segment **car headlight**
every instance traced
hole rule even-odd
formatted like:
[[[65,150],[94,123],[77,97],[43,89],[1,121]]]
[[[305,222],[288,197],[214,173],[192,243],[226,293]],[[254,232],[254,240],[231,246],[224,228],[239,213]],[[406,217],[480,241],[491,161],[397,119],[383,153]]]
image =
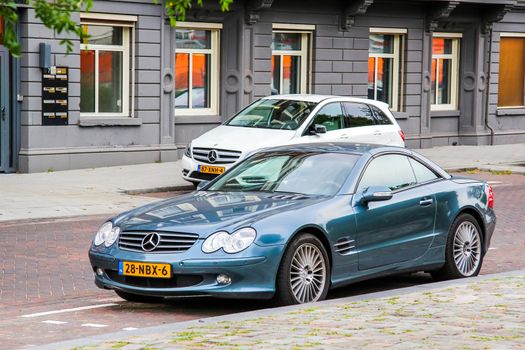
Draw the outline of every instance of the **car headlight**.
[[[217,232],[208,237],[204,242],[202,246],[202,251],[205,253],[212,253],[222,248],[227,253],[231,254],[240,252],[250,246],[254,241],[256,237],[256,230],[250,227],[246,227],[238,230],[231,234],[224,231]]]
[[[190,158],[192,157],[191,154],[191,142],[187,144],[184,155]]]
[[[112,222],[105,222],[100,228],[95,236],[94,241],[94,245],[97,246],[101,245],[103,242],[106,247],[111,246],[117,239],[120,233],[120,227],[116,226],[113,226]]]

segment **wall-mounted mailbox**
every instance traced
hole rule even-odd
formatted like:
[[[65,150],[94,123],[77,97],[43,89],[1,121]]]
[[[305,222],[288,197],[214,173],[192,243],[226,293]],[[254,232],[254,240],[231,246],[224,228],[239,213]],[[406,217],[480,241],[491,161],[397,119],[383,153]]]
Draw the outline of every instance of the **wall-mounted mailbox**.
[[[50,72],[43,72],[42,77],[42,125],[68,125],[68,67],[51,67]]]

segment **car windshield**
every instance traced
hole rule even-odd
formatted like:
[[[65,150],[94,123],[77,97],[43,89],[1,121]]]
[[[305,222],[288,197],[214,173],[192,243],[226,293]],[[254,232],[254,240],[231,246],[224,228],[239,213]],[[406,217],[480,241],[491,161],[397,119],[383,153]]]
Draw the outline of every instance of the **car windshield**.
[[[335,195],[345,182],[358,158],[357,155],[337,153],[291,152],[267,152],[257,154],[245,160],[236,167],[222,176],[207,189],[213,191],[251,191],[296,193],[307,195]]]
[[[262,99],[252,104],[243,110],[227,122],[226,125],[234,126],[292,130],[297,129],[305,120],[318,103],[304,101],[276,99]]]

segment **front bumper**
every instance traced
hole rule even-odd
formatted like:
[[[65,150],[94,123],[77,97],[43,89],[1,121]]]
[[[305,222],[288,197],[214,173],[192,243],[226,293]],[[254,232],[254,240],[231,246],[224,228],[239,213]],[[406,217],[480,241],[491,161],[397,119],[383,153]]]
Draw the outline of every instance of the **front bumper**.
[[[185,180],[190,182],[197,183],[203,181],[211,181],[219,175],[212,174],[202,173],[197,170],[199,165],[215,166],[213,165],[224,167],[226,171],[237,163],[223,164],[208,164],[196,161],[192,158],[190,158],[185,155],[184,154],[181,161],[182,167],[182,176]]]
[[[200,257],[184,253],[168,254],[148,254],[136,253],[112,249],[117,253],[109,254],[90,250],[89,255],[90,261],[94,271],[99,267],[105,272],[100,276],[95,273],[95,283],[99,288],[108,289],[117,289],[136,294],[158,296],[207,295],[224,298],[246,298],[269,299],[275,294],[275,278],[285,246],[278,246],[262,247],[254,245],[248,249],[252,256],[215,256],[202,253]],[[173,276],[169,279],[134,277],[118,275],[118,269],[119,261],[130,261],[160,263],[168,263],[172,266]],[[216,279],[219,274],[225,274],[231,277],[231,284],[219,284]]]

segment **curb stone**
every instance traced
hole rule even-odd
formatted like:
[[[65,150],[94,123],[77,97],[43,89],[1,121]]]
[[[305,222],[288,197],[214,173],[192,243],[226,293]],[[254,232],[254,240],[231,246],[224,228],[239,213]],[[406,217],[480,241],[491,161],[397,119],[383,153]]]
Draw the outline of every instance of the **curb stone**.
[[[175,186],[171,186],[157,187],[143,189],[123,190],[119,192],[122,193],[129,195],[138,195],[152,193],[165,192],[178,191],[195,190],[195,187],[192,185],[179,185]]]

